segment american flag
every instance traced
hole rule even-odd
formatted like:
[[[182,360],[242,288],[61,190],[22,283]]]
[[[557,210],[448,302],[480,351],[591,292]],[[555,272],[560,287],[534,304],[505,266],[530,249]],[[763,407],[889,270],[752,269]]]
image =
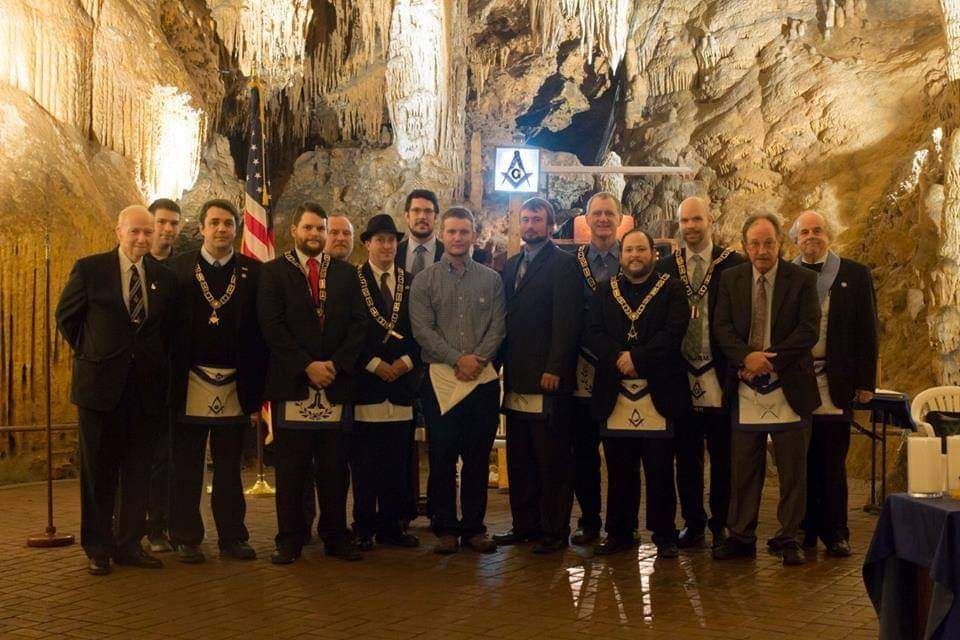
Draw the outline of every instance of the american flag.
[[[270,202],[266,169],[266,154],[264,132],[264,111],[261,99],[259,82],[252,80],[251,87],[249,128],[250,134],[250,145],[248,150],[247,173],[245,190],[243,236],[241,249],[243,254],[264,262],[275,258],[273,234],[268,211]]]
[[[264,109],[261,100],[259,84],[255,78],[251,83],[249,129],[250,133],[248,154],[243,219],[243,232],[241,250],[243,254],[263,262],[271,260],[275,257],[274,238],[268,209],[270,202],[266,169],[266,153],[264,133]],[[272,440],[272,424],[270,402],[264,402],[261,412],[262,418],[268,429],[267,444]]]

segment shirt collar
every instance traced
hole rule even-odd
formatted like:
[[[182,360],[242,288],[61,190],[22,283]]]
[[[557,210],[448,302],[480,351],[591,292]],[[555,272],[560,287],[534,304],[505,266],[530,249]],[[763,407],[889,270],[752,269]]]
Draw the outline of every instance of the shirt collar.
[[[536,257],[551,241],[548,237],[545,241],[535,246],[527,244],[523,245],[524,254],[528,262],[532,262]]]
[[[131,266],[136,266],[139,272],[143,270],[143,260],[142,256],[137,262],[134,262],[128,258],[121,248],[118,247],[118,251],[121,270],[123,272],[128,272]]]
[[[606,251],[602,252],[592,243],[589,244],[587,249],[588,257],[592,260],[599,256],[606,258],[608,255],[619,261],[620,249],[619,241],[610,246]]]
[[[448,271],[452,272],[456,271],[453,265],[450,257],[448,253],[444,252],[444,253],[441,257],[441,261],[446,267]],[[475,263],[469,254],[465,257],[465,271],[471,269]]]
[[[234,250],[231,248],[229,253],[224,258],[215,258],[207,251],[205,247],[201,246],[200,253],[201,257],[211,266],[217,261],[222,267],[233,258]]]
[[[368,264],[370,268],[378,282],[382,276],[383,273],[387,273],[393,279],[395,270],[394,263],[391,263],[390,267],[385,271],[378,268],[373,262],[368,260]]]
[[[436,235],[433,235],[428,239],[422,242],[411,234],[410,237],[409,251],[411,252],[415,251],[416,247],[420,245],[424,246],[429,254],[435,254],[437,241]]]
[[[685,246],[685,249],[688,255],[687,259],[688,263],[692,257],[699,255],[708,265],[712,260],[712,255],[714,246],[712,241],[709,241],[705,248],[698,252],[693,252],[690,248]]]
[[[804,264],[825,264],[829,255],[829,251],[825,253],[822,259],[814,261],[815,262],[809,262],[801,258],[801,263]]]
[[[779,259],[770,270],[765,274],[763,274],[766,280],[767,284],[772,285],[774,282],[776,277],[779,264]],[[756,268],[757,267],[752,267],[753,279],[754,286],[755,285],[761,274]]]

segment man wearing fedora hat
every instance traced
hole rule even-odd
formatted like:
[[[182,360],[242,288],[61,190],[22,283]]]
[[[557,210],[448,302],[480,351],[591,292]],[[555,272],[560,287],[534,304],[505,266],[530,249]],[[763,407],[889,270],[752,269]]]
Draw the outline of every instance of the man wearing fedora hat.
[[[403,237],[388,214],[379,214],[370,219],[360,238],[368,253],[368,261],[357,268],[364,305],[370,317],[359,362],[364,369],[359,375],[359,395],[355,408],[354,432],[351,437],[351,459],[353,467],[354,527],[360,550],[373,548],[375,534],[377,543],[410,548],[419,546],[419,538],[405,531],[404,502],[410,461],[406,446],[413,428],[413,402],[420,366],[419,348],[412,335],[408,310],[408,300],[412,277],[395,262],[398,243]]]

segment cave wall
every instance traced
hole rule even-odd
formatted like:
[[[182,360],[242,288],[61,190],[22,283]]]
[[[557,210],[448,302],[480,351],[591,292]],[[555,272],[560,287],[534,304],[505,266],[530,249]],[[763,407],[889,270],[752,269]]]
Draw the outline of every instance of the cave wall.
[[[877,287],[882,326],[883,385],[913,393],[932,384],[960,380],[960,311],[958,307],[960,240],[960,144],[957,139],[960,8],[955,0],[527,0],[405,0],[0,0],[0,319],[0,425],[42,422],[43,236],[49,226],[52,243],[51,279],[54,300],[75,257],[112,246],[115,215],[124,205],[163,196],[178,199],[185,210],[185,241],[192,239],[198,205],[211,196],[242,202],[249,77],[256,74],[263,88],[273,209],[280,248],[288,246],[287,222],[294,207],[308,197],[352,218],[358,228],[380,211],[400,217],[404,195],[415,186],[435,189],[444,203],[469,202],[483,221],[483,240],[505,247],[507,199],[492,193],[490,156],[495,145],[532,141],[545,147],[550,163],[684,164],[696,168],[695,176],[605,180],[553,176],[543,190],[563,208],[575,206],[583,191],[612,185],[639,223],[659,235],[670,233],[677,202],[691,193],[709,196],[719,214],[718,235],[735,244],[741,221],[754,208],[772,208],[791,220],[801,209],[818,208],[837,226],[840,251],[871,266]],[[75,414],[67,400],[70,350],[54,337],[54,422],[71,421]],[[0,459],[37,447],[35,436],[0,437]]]

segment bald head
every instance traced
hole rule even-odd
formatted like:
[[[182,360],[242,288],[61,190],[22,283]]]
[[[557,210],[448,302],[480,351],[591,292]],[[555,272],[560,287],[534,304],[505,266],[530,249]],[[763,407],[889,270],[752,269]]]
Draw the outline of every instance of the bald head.
[[[117,221],[116,234],[121,251],[133,262],[137,262],[150,250],[154,232],[154,221],[148,209],[141,205],[132,205],[124,208],[119,214]]]
[[[801,253],[802,261],[810,263],[821,262],[826,256],[833,237],[833,231],[827,219],[819,212],[808,210],[800,214],[794,222],[789,232],[789,236],[797,245]]]
[[[710,244],[713,219],[710,209],[710,204],[706,199],[699,197],[688,197],[682,201],[678,209],[678,220],[682,238],[688,249],[695,253],[701,252]]]

